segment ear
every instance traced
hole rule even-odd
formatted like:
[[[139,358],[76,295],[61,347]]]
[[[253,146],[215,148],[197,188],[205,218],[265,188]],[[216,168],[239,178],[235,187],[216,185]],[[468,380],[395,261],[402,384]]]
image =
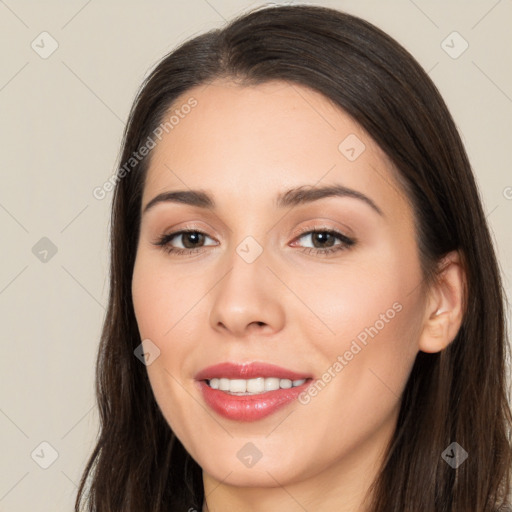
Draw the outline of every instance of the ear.
[[[429,353],[439,352],[447,347],[455,338],[460,328],[464,314],[465,302],[466,278],[465,271],[458,251],[452,251],[441,260],[436,281],[429,290],[422,330],[419,340],[419,350]]]

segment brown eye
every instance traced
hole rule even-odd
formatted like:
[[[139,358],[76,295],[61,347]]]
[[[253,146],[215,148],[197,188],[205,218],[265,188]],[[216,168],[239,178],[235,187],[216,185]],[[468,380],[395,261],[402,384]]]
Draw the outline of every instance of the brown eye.
[[[175,236],[181,236],[182,241],[185,248],[195,248],[199,243],[204,242],[205,234],[198,232],[184,232]]]
[[[182,230],[180,231],[164,235],[156,242],[154,244],[161,247],[169,253],[175,253],[179,254],[192,253],[196,252],[202,249],[206,238],[210,238],[203,232],[196,230]],[[181,241],[182,247],[177,247],[173,246],[173,242],[176,238],[177,242]]]
[[[351,239],[339,232],[332,230],[316,228],[302,234],[296,239],[308,238],[312,241],[313,247],[307,247],[303,248],[303,252],[307,253],[311,253],[324,255],[347,249],[348,248],[355,244],[355,240]],[[338,239],[341,243],[335,243]]]
[[[324,232],[315,232],[311,234],[311,238],[316,248],[323,248],[332,247],[335,243],[336,237],[330,233]],[[318,242],[318,246],[316,245]]]

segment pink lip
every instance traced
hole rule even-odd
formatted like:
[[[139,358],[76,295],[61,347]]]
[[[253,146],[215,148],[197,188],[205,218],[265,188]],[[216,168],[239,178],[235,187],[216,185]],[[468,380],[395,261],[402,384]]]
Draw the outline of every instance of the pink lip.
[[[246,379],[261,377],[276,377],[282,379],[299,380],[313,377],[308,374],[301,374],[275,365],[259,362],[238,364],[234,363],[226,362],[205,368],[198,373],[195,377],[196,380],[209,380],[213,378]]]
[[[229,419],[237,421],[254,421],[265,418],[293,401],[312,383],[312,375],[298,373],[275,365],[257,362],[246,364],[236,364],[227,362],[205,368],[198,373],[195,378],[206,404],[215,412]],[[212,389],[205,381],[221,377],[232,379],[247,379],[261,377],[276,377],[282,379],[299,380],[306,379],[305,384],[287,389],[281,389],[253,395],[231,395],[223,391]]]

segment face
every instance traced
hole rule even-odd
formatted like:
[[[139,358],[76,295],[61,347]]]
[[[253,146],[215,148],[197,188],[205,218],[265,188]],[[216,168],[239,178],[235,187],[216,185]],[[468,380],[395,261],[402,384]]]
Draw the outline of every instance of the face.
[[[396,181],[393,168],[382,151],[357,123],[323,96],[307,88],[278,81],[244,88],[226,80],[188,90],[171,108],[183,113],[153,149],[143,194],[141,227],[132,285],[133,301],[141,339],[150,355],[147,371],[156,401],[171,428],[208,476],[236,486],[264,486],[287,485],[317,478],[335,478],[356,468],[371,470],[394,430],[402,393],[416,355],[425,303],[411,207]],[[192,98],[197,102],[193,108],[178,110]],[[209,205],[203,195],[193,200],[192,190],[209,196]],[[165,193],[180,191],[190,193],[177,198]]]

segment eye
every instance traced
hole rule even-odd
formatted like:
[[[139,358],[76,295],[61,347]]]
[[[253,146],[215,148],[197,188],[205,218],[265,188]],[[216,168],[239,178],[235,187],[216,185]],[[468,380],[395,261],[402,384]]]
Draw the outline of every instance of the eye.
[[[315,228],[302,233],[297,239],[309,238],[312,243],[313,247],[306,247],[302,249],[302,252],[309,254],[320,254],[325,255],[347,249],[355,244],[355,240],[335,230],[323,228]],[[336,244],[337,239],[340,243]]]
[[[205,238],[210,238],[204,233],[194,229],[187,229],[161,236],[154,244],[161,247],[167,252],[179,255],[196,253],[201,251],[203,247],[202,248],[199,244],[203,243]],[[183,247],[174,247],[170,244],[175,238],[180,239],[181,237]]]

